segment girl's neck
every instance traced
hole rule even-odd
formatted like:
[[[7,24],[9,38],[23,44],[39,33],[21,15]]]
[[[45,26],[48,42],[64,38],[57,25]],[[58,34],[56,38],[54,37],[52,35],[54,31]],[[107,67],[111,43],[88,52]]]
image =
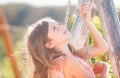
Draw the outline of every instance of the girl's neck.
[[[71,54],[71,52],[69,48],[68,49],[68,44],[64,44],[66,45],[61,45],[56,47],[55,49],[56,51],[60,51],[66,54]]]

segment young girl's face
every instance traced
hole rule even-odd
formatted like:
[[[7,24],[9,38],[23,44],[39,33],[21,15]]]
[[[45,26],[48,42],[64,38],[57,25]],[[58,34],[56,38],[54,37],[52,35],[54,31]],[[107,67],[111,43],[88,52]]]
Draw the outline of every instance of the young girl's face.
[[[55,44],[56,45],[65,44],[71,36],[71,33],[66,29],[64,25],[59,24],[56,22],[49,22],[48,33],[48,38],[54,42]]]

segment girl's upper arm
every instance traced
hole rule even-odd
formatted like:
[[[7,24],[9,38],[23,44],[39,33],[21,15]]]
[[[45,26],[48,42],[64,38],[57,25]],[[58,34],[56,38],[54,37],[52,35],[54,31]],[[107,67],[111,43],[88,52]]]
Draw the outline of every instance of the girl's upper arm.
[[[65,75],[66,74],[68,74],[76,78],[94,78],[81,64],[76,60],[74,60],[76,59],[68,56],[67,55],[66,60],[64,66]]]
[[[89,57],[93,58],[94,57],[106,52],[108,50],[104,50],[100,48],[98,48],[94,46],[90,46],[88,50],[88,47],[87,46],[82,48],[81,48],[79,53],[79,51],[76,53],[79,57],[79,54],[82,58],[87,59]]]

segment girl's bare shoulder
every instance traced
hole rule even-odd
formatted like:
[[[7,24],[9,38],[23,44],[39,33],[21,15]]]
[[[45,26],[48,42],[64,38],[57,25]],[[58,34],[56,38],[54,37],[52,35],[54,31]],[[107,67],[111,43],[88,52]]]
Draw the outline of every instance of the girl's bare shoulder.
[[[85,78],[95,78],[80,64],[82,63],[78,63],[80,62],[73,56],[65,56],[65,58],[63,64],[65,74],[73,77],[80,78],[78,77]]]

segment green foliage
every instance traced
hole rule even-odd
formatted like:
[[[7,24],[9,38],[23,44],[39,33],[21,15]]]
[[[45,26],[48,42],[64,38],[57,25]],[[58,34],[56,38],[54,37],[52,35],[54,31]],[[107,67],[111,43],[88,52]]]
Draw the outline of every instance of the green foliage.
[[[109,78],[114,78],[114,76],[113,76],[113,71],[112,70],[110,62],[107,53],[104,54],[91,59],[93,63],[100,62],[101,61],[107,62],[109,65],[110,66],[110,74],[109,74]],[[100,23],[100,20],[98,16],[95,16],[94,18],[93,21],[92,21],[95,26],[103,37],[103,31],[102,31],[102,28]],[[91,36],[89,37],[89,39],[93,40],[91,39]],[[92,43],[90,43],[91,45]],[[92,42],[92,41],[91,41]]]
[[[16,42],[15,52],[14,56],[15,55],[17,61],[20,61],[18,62],[17,63],[19,68],[17,69],[19,69],[21,78],[25,78],[26,67],[25,69],[26,66],[25,65],[26,63],[25,62],[26,58],[25,60],[26,55],[24,54],[26,54],[25,51],[25,45],[23,39],[20,40]]]
[[[13,73],[9,59],[6,57],[4,57],[2,61],[1,68],[2,66],[2,71],[1,69],[2,74],[2,78],[15,78]]]
[[[98,16],[95,16],[92,22],[93,22],[93,23],[99,32],[103,35],[102,26],[101,28],[100,20]]]
[[[74,22],[75,17],[76,16],[72,15],[69,17],[68,26],[68,30],[70,30]]]
[[[5,49],[4,44],[2,38],[0,38],[0,60],[2,60],[5,56]]]
[[[24,74],[23,69],[24,71],[22,60],[23,62],[22,56],[21,58],[22,55],[20,53],[21,50],[19,49],[24,47],[24,44],[22,44],[22,38],[25,36],[23,34],[25,30],[20,28],[20,27],[16,29],[14,26],[12,29],[11,27],[10,33],[9,33],[11,37],[12,41],[14,45],[14,50],[15,48],[14,53],[15,54],[13,54],[16,58],[18,66],[18,70],[19,68],[21,78],[26,78],[24,77],[23,76],[23,72]],[[1,68],[2,68],[0,71],[1,73],[2,71],[1,75],[2,73],[2,78],[15,78],[14,75],[11,65],[10,61],[6,54],[3,40],[2,39],[1,37],[0,40],[0,50],[1,48],[0,53]]]
[[[118,16],[120,22],[120,9],[118,9]]]

